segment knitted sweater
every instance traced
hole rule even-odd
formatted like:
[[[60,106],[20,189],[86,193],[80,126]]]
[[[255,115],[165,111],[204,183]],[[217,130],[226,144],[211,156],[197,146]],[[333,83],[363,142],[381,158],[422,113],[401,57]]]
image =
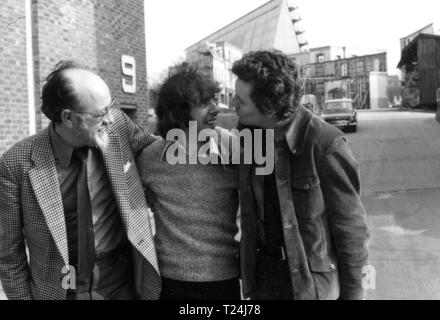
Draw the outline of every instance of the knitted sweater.
[[[156,228],[155,240],[158,257],[159,269],[162,276],[176,280],[185,281],[196,281],[203,282],[228,280],[239,276],[239,262],[238,258],[239,244],[234,238],[238,231],[237,223],[238,197],[238,184],[239,174],[237,165],[217,165],[185,164],[169,165],[162,155],[167,144],[165,140],[160,139],[144,150],[137,159],[137,166],[143,183],[146,188],[147,199],[154,213]]]

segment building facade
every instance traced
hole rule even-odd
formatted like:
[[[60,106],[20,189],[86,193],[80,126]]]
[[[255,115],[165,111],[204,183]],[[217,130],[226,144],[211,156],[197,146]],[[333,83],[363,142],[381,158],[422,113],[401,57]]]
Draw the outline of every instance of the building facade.
[[[440,35],[428,34],[421,33],[412,40],[402,51],[401,61],[398,66],[404,73],[404,81],[403,104],[410,107],[414,107],[419,105],[427,107],[436,108],[437,100],[437,91],[440,87]]]
[[[59,60],[74,60],[97,72],[110,86],[113,97],[117,98],[118,104],[128,115],[141,124],[146,124],[149,116],[147,85],[144,0],[80,0],[3,0],[0,6],[0,24],[7,27],[0,37],[0,73],[2,80],[0,84],[0,154],[20,140],[43,129],[50,122],[40,111],[41,88],[47,75]]]
[[[226,107],[229,106],[235,93],[235,84],[237,77],[231,72],[233,63],[241,58],[243,54],[240,49],[226,42],[211,43],[207,42],[203,45],[200,45],[198,49],[188,53],[186,60],[190,63],[197,64],[200,66],[213,77],[213,79],[219,83],[221,91],[219,94],[219,102]]]
[[[194,44],[186,49],[186,60],[192,62],[202,62],[222,87],[222,91],[220,95],[220,102],[226,106],[229,106],[235,91],[235,77],[230,70],[234,61],[240,59],[242,55],[251,51],[277,49],[289,55],[306,51],[308,50],[308,43],[304,36],[305,32],[301,24],[298,8],[292,3],[295,1],[279,0],[272,0],[259,7]],[[232,57],[228,57],[227,52],[233,52]]]
[[[412,41],[420,34],[440,35],[440,27],[438,24],[430,23],[424,27],[400,39],[400,45],[402,51],[411,41]]]
[[[370,76],[372,72],[387,72],[387,56],[386,52],[364,55],[356,55],[352,54],[347,59],[348,48],[327,46],[313,49],[306,53],[291,55],[298,65],[300,70],[300,76],[302,80],[302,94],[312,94],[317,97],[318,103],[322,105],[326,99],[333,99],[345,97],[352,99],[356,107],[361,108],[371,108],[371,93],[376,97],[378,93],[370,91],[377,86],[370,86],[370,79],[374,81],[380,78]],[[386,107],[381,95],[381,99],[380,107]],[[383,82],[380,76],[381,87]],[[384,89],[380,88],[381,93]]]
[[[226,42],[231,44],[240,49],[244,53],[251,51],[273,49],[278,49],[288,54],[300,53],[307,46],[307,42],[304,37],[304,31],[300,25],[300,21],[297,8],[288,4],[287,0],[272,0],[263,5],[203,39],[194,44],[186,49],[186,53],[196,50],[206,42],[216,43],[219,42]]]

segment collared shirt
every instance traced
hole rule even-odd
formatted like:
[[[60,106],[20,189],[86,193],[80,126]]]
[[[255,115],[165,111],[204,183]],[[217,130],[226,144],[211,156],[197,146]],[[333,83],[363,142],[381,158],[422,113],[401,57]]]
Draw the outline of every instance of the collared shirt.
[[[89,193],[92,206],[93,221],[95,241],[95,252],[97,257],[104,255],[117,247],[123,240],[125,236],[120,216],[109,180],[103,162],[101,151],[96,148],[91,148],[91,153],[87,165],[88,181]],[[56,132],[54,125],[51,125],[49,131],[61,192],[66,221],[66,226],[69,245],[69,256],[71,261],[77,263],[77,243],[78,239],[77,220],[77,178],[80,168],[80,163],[72,156],[74,148],[61,138]]]
[[[251,184],[255,199],[256,213],[257,218],[258,240],[260,245],[279,246],[283,245],[281,214],[278,195],[277,192],[277,183],[275,171],[275,167],[271,175],[263,176],[256,175],[254,164],[251,174]],[[282,121],[274,130],[275,149],[284,148],[288,148],[286,139],[286,135],[293,118],[293,115],[287,119]],[[263,143],[267,140],[263,137]],[[277,155],[275,151],[274,156]]]

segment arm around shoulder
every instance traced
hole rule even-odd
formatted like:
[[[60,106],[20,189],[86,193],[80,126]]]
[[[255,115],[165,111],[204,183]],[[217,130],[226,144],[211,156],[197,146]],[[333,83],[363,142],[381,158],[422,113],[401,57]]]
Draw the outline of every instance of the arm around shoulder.
[[[121,112],[124,119],[129,135],[130,144],[133,154],[137,154],[146,147],[156,141],[158,137],[148,132],[146,129],[135,123],[122,111]]]

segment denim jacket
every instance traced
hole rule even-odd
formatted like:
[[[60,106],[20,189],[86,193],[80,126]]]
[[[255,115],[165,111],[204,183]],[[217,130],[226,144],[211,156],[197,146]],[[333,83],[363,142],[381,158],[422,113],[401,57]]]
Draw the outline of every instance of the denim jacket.
[[[366,214],[360,198],[360,181],[357,163],[353,156],[341,131],[327,124],[301,106],[295,111],[295,115],[275,130],[275,174],[281,212],[286,251],[294,294],[296,300],[331,299],[361,299],[365,296],[362,284],[362,268],[367,265],[368,253],[367,243],[369,235],[366,222]],[[241,261],[244,297],[251,295],[255,281],[257,242],[257,216],[263,195],[255,196],[252,186],[251,165],[242,165],[240,173],[241,213],[242,240],[241,245]]]

